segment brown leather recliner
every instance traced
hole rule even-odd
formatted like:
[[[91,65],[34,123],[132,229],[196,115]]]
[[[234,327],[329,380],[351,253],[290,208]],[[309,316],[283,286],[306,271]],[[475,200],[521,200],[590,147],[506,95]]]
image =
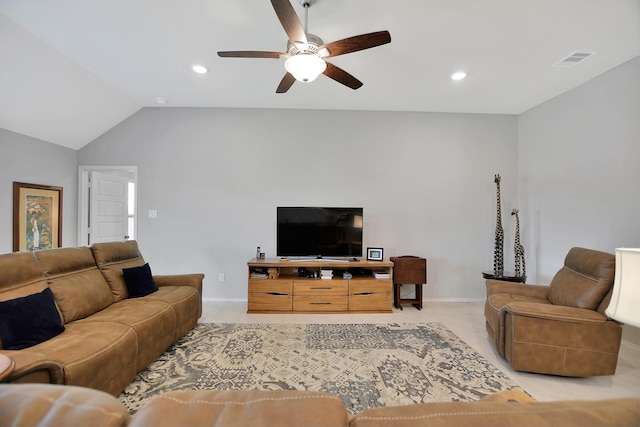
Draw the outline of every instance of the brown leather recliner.
[[[622,329],[620,324],[606,316],[604,311],[609,304],[615,271],[615,255],[583,248],[572,248],[566,256],[563,267],[556,274],[549,285],[529,285],[493,280],[486,281],[487,297],[485,305],[486,328],[490,338],[499,354],[505,357],[514,370],[574,377],[606,375],[611,375],[615,373],[621,339]]]

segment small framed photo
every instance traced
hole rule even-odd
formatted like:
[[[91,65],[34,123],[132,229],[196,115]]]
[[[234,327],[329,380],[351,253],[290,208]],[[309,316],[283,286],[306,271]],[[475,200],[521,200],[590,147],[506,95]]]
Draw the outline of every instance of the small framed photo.
[[[372,261],[382,261],[383,259],[383,248],[372,247],[368,247],[367,250],[367,260]]]

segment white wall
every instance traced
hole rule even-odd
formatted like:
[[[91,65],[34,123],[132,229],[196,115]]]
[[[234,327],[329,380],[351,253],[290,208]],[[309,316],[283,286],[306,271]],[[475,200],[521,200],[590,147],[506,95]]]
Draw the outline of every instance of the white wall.
[[[205,272],[204,298],[217,299],[246,299],[247,285],[246,262],[255,255],[255,247],[260,245],[269,257],[275,256],[275,214],[277,205],[363,206],[365,210],[364,245],[385,247],[385,256],[412,254],[428,258],[428,283],[424,297],[447,299],[483,299],[485,291],[481,271],[491,268],[495,210],[494,172],[503,175],[503,211],[514,207],[516,180],[516,116],[413,113],[230,109],[146,108],[131,117],[80,151],[80,165],[137,165],[139,169],[139,213],[138,240],[143,254],[156,273]],[[510,242],[514,222],[504,214],[507,265],[512,265]],[[149,209],[158,210],[158,219],[147,219]],[[218,282],[218,273],[225,273],[225,282]]]
[[[78,152],[74,150],[6,130],[0,128],[0,253],[13,252],[13,181],[42,185],[59,186],[63,187],[62,230],[62,246],[75,246],[77,241],[77,164]]]
[[[525,245],[532,278],[539,283],[548,283],[556,271],[561,267],[567,251],[575,245],[613,253],[616,247],[640,247],[640,77],[640,56],[598,77],[519,116],[519,197],[525,207]],[[623,339],[640,345],[640,329],[624,325]]]
[[[505,252],[507,269],[512,267],[513,219],[507,213],[516,206],[521,210],[521,231],[530,282],[547,283],[560,267],[568,248],[578,245],[612,252],[618,246],[640,246],[640,199],[636,194],[640,177],[640,80],[640,59],[635,59],[581,86],[518,116],[409,113],[222,109],[144,109],[78,152],[0,129],[0,241],[0,252],[12,251],[12,181],[64,186],[63,245],[76,242],[77,165],[139,165],[140,242],[143,253],[158,273],[204,271],[206,298],[242,299],[246,297],[245,263],[259,245],[272,257],[275,247],[275,206],[280,205],[360,205],[365,207],[365,245],[385,246],[385,255],[414,254],[429,258],[429,284],[425,288],[426,298],[481,299],[485,293],[479,271],[491,268],[495,209],[493,173],[503,175],[503,223],[506,231]],[[146,219],[148,209],[158,209],[158,220]],[[226,273],[226,282],[218,283],[218,273]]]
[[[520,115],[518,120],[519,134],[518,168],[519,180],[519,196],[524,209],[521,220],[526,224],[524,234],[530,277],[540,283],[547,283],[561,266],[568,250],[575,245],[613,253],[616,247],[640,247],[640,77],[640,56],[608,72],[573,90],[540,105]]]

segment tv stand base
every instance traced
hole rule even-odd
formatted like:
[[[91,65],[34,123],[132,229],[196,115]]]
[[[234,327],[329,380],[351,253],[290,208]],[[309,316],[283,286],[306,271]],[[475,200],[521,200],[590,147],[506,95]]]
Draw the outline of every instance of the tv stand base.
[[[255,313],[391,313],[393,305],[393,261],[375,261],[340,259],[313,258],[311,259],[253,259],[248,262],[248,313]],[[299,272],[302,268],[306,272],[305,277],[299,277]],[[341,274],[348,271],[351,277]],[[379,278],[374,277],[374,271]]]

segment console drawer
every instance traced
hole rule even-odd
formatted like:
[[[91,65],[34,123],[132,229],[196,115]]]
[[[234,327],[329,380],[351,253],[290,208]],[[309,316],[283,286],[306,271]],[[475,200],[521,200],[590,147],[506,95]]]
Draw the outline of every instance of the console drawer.
[[[351,280],[350,285],[349,294],[354,295],[370,293],[393,293],[393,285],[391,279],[358,279],[356,280]]]
[[[340,296],[335,296],[327,295],[323,296],[313,295],[295,295],[293,299],[293,311],[319,311],[317,312],[325,311],[347,311],[348,307],[348,295]]]
[[[249,293],[274,293],[290,295],[292,294],[292,280],[264,279],[250,279],[248,285]]]
[[[255,294],[249,294],[248,301],[248,312],[265,311],[292,311],[292,296],[290,295]]]
[[[312,280],[294,281],[294,295],[315,295],[319,296],[324,295],[348,295],[349,282],[344,280],[329,280],[319,279],[317,280]]]
[[[265,279],[250,279],[248,286],[248,311],[292,311],[292,292],[293,280]]]
[[[392,293],[372,293],[368,294],[349,295],[349,311],[363,311],[392,312]]]

